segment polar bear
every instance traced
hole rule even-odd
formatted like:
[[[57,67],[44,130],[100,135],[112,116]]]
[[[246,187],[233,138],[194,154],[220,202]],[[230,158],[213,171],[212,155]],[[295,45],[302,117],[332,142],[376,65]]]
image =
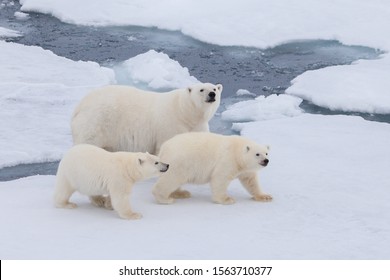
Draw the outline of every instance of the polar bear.
[[[193,131],[209,131],[208,122],[213,116],[219,106],[223,87],[219,84],[215,85],[210,83],[199,83],[187,88],[174,90],[166,93],[160,93],[145,91],[132,87],[114,85],[95,90],[84,98],[76,108],[72,117],[71,125],[74,144],[86,143],[95,145],[109,151],[148,152],[152,154],[158,154],[159,149],[163,142],[178,134]]]
[[[135,182],[141,180],[156,176],[168,170],[169,165],[160,161],[159,157],[145,153],[117,152],[109,152],[95,146],[87,144],[80,144],[72,147],[64,156],[59,165],[57,173],[54,200],[56,207],[63,208],[74,208],[78,206],[74,203],[69,202],[69,198],[76,191],[90,196],[92,204],[116,210],[120,217],[126,219],[138,219],[142,217],[141,215],[132,211],[129,202],[129,198],[132,186]],[[109,195],[109,197],[102,196]]]
[[[210,183],[212,192],[212,198],[214,202],[222,204],[233,204],[235,200],[227,195],[227,190],[228,186],[233,179],[238,178],[247,191],[251,194],[254,200],[259,201],[268,201],[273,200],[271,196],[262,192],[257,176],[257,170],[268,165],[269,161],[268,156],[269,146],[263,146],[241,136],[225,136],[212,133],[196,132],[191,132],[175,136],[163,144],[160,151],[159,156],[162,160],[170,163],[170,167],[169,171],[160,176],[153,188],[153,193],[158,203],[169,204],[173,202],[175,198],[183,198],[191,196],[188,191],[180,190],[181,186],[186,183],[201,184]]]

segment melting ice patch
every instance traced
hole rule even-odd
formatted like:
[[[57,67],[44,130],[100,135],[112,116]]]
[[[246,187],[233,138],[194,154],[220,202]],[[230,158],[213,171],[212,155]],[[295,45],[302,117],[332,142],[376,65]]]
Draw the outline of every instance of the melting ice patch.
[[[19,12],[15,12],[14,15],[16,19],[21,20],[26,20],[30,18],[28,17],[30,17],[28,13]]]
[[[349,112],[356,112],[380,114],[390,114],[390,96],[389,92],[390,86],[389,72],[390,66],[390,55],[386,54],[381,59],[375,60],[359,60],[351,65],[339,66],[334,66],[312,71],[308,71],[297,77],[292,82],[292,86],[287,89],[286,93],[303,98],[316,105],[334,110],[339,110]]]
[[[256,94],[252,93],[249,91],[245,89],[240,89],[236,92],[236,96],[251,96],[256,97]]]
[[[239,122],[243,122],[274,119],[285,117],[291,117],[299,115],[302,113],[302,109],[299,106],[303,99],[283,94],[279,95],[273,94],[267,97],[263,96],[259,96],[253,100],[242,101],[234,104],[228,107],[226,111],[223,112],[221,116],[223,120],[228,121]]]
[[[13,30],[2,27],[0,27],[0,38],[15,37],[19,37],[23,35],[20,32]]]
[[[120,66],[115,68],[116,73],[120,77],[119,82],[130,84],[143,88],[148,88],[158,90],[170,89],[187,87],[188,86],[199,82],[196,78],[190,75],[189,71],[186,67],[182,67],[177,61],[171,59],[167,54],[153,50],[148,51],[148,52],[138,55],[123,62]]]

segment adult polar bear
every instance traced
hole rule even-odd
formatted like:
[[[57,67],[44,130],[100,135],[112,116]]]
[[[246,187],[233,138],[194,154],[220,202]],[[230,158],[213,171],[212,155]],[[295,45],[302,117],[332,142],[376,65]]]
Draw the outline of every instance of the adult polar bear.
[[[114,85],[95,90],[84,98],[75,110],[72,119],[71,125],[74,144],[88,143],[105,149],[109,151],[148,152],[152,154],[158,154],[160,147],[165,141],[178,134],[194,131],[209,131],[208,123],[215,113],[220,103],[221,93],[223,88],[221,84],[199,83],[187,88],[174,90],[166,93],[160,93],[145,91],[132,87]]]

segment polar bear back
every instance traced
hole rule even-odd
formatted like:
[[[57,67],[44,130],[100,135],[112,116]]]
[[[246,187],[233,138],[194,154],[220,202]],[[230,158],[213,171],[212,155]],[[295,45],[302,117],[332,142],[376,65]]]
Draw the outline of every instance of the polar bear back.
[[[95,90],[84,98],[75,110],[72,119],[72,135],[75,144],[85,143],[92,144],[110,151],[148,152],[153,154],[157,153],[162,143],[178,134],[191,131],[208,131],[208,122],[214,114],[219,105],[222,85],[200,84],[187,89],[179,89],[164,93],[157,93],[126,86],[110,86]],[[205,95],[214,90],[216,95],[215,102],[207,102]],[[203,87],[209,90],[204,90]]]

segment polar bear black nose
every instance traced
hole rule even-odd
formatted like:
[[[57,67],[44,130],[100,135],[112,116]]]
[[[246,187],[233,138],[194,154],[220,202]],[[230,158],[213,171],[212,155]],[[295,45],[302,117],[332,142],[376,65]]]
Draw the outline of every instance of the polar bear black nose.
[[[268,165],[269,161],[268,159],[264,159],[264,161],[263,162],[265,166]]]
[[[211,92],[208,94],[210,98],[215,98],[216,95],[215,92]]]
[[[164,168],[159,171],[162,172],[166,172],[169,168],[169,164],[166,164],[162,163]]]

